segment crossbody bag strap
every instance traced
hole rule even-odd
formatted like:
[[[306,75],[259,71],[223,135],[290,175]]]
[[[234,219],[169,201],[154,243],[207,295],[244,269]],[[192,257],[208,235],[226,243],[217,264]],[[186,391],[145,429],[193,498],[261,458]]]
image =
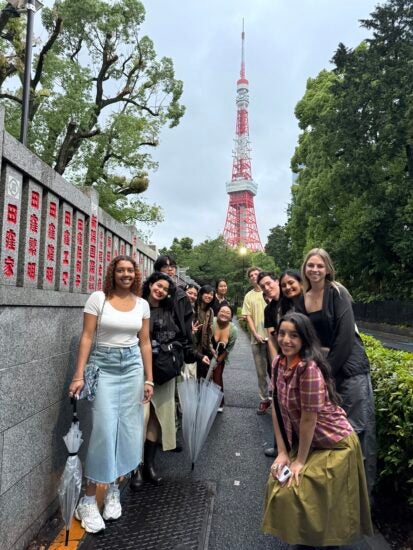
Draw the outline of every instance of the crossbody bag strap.
[[[96,351],[98,344],[100,332],[101,321],[103,313],[103,311],[106,301],[106,294],[103,302],[102,307],[98,315],[96,329],[95,340],[94,351]]]
[[[291,447],[289,443],[284,424],[281,412],[279,405],[277,391],[277,383],[279,363],[280,359],[278,359],[274,366],[273,373],[273,403],[275,410],[278,423],[283,441],[286,448],[288,452],[291,452]]]

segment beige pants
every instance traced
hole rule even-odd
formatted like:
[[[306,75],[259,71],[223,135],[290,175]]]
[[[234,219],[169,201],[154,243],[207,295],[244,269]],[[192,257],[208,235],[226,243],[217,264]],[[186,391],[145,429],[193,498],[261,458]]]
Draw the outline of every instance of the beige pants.
[[[267,347],[266,343],[256,343],[251,345],[252,352],[257,375],[258,383],[259,394],[260,400],[268,400],[269,396],[268,395],[267,370]]]
[[[195,362],[193,363],[184,363],[184,367],[181,374],[183,379],[196,379],[197,377],[197,363]]]

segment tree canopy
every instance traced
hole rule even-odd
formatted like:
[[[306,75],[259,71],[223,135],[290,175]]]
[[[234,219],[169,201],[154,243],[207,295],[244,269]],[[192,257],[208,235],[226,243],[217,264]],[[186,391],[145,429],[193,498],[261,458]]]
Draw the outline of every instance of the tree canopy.
[[[174,238],[171,247],[161,249],[159,254],[170,254],[176,261],[179,266],[187,268],[187,274],[201,285],[208,284],[215,286],[216,279],[223,278],[227,281],[229,289],[229,295],[233,301],[240,303],[248,286],[246,275],[247,268],[253,265],[267,271],[275,271],[277,268],[272,257],[262,252],[248,252],[243,257],[240,253],[239,249],[228,247],[223,237],[220,236],[214,239],[208,239],[194,247],[192,238],[184,237],[180,239]]]
[[[296,114],[302,131],[292,162],[292,167],[299,177],[293,186],[288,221],[284,231],[275,227],[269,236],[285,242],[289,263],[299,266],[306,251],[314,246],[322,246],[330,252],[338,268],[340,279],[349,286],[356,298],[413,298],[413,18],[413,0],[389,0],[386,4],[377,7],[370,18],[360,23],[373,34],[353,50],[339,44],[332,60],[334,67],[331,71],[322,70],[317,77],[308,79],[305,95],[296,106]],[[267,252],[275,245],[269,240]]]
[[[137,220],[148,222],[163,219],[158,205],[149,205],[136,196],[146,190],[149,183],[148,173],[157,167],[149,151],[158,146],[159,132],[164,125],[176,126],[184,113],[184,108],[180,103],[183,87],[182,81],[175,79],[173,63],[169,57],[158,59],[151,39],[139,33],[146,13],[140,0],[120,0],[113,2],[102,0],[56,0],[51,8],[45,7],[40,12],[45,36],[44,41],[37,41],[38,45],[31,82],[29,118],[29,147],[59,173],[84,186],[95,186],[101,195],[101,205],[116,218],[125,223],[132,223]],[[17,137],[19,130],[25,50],[24,30],[25,24],[24,17],[12,17],[9,10],[0,16],[0,100],[6,107],[6,128]]]

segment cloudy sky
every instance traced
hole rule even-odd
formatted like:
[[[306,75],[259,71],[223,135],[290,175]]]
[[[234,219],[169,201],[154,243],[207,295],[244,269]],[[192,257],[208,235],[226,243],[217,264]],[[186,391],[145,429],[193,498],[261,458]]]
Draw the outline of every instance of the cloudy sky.
[[[223,232],[228,202],[224,184],[230,179],[236,115],[235,96],[240,67],[242,18],[245,20],[246,44],[246,70],[250,85],[250,100],[249,117],[253,178],[258,184],[255,206],[261,241],[265,245],[270,228],[285,222],[291,183],[290,160],[296,146],[299,131],[293,109],[304,93],[307,79],[316,76],[321,69],[331,67],[329,62],[340,41],[352,48],[367,36],[367,30],[360,28],[359,19],[367,18],[377,4],[376,0],[191,0],[148,0],[144,3],[147,14],[142,31],[153,39],[158,55],[173,57],[177,77],[184,82],[183,103],[187,109],[179,127],[162,131],[160,147],[155,155],[160,167],[151,177],[150,189],[145,195],[152,202],[156,202],[164,208],[165,221],[152,230],[152,239],[159,247],[170,245],[174,237],[191,236],[196,244],[210,237],[214,238]]]

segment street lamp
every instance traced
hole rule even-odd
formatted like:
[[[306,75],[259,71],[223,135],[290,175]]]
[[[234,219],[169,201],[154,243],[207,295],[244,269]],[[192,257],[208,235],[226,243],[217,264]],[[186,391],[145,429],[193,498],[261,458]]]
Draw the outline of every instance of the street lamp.
[[[25,55],[25,63],[23,85],[22,110],[21,121],[20,140],[25,146],[27,143],[27,138],[30,92],[31,75],[32,53],[32,44],[33,32],[34,16],[35,12],[42,8],[43,4],[38,0],[8,0],[8,3],[19,12],[26,12],[27,16],[26,38]]]

